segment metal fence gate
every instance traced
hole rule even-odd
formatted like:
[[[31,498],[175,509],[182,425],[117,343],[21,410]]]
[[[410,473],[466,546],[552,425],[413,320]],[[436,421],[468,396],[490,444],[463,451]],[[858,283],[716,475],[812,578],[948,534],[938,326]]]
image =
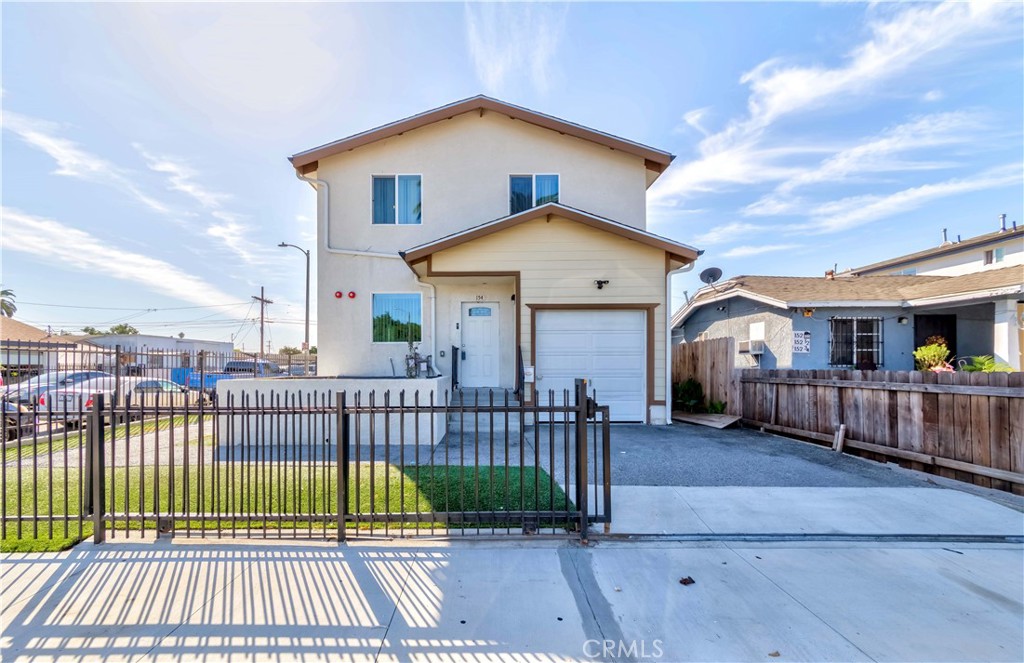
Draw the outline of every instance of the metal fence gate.
[[[609,408],[597,405],[581,379],[573,392],[549,394],[545,405],[520,403],[510,391],[444,393],[442,403],[413,394],[298,392],[283,388],[228,398],[190,389],[142,394],[78,394],[66,397],[47,391],[35,402],[6,412],[2,487],[2,536],[6,549],[18,549],[19,542],[47,539],[67,542],[172,534],[176,536],[346,539],[377,536],[539,534],[586,537],[590,525],[611,522]]]

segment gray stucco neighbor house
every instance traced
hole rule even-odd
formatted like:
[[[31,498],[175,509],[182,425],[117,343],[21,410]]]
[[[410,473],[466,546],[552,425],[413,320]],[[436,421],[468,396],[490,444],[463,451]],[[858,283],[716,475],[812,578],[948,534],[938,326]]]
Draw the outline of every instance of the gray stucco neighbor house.
[[[702,289],[672,317],[673,343],[688,342],[707,338],[734,337],[737,342],[736,367],[812,369],[851,368],[914,370],[913,350],[934,333],[945,336],[956,358],[989,354],[1021,371],[1020,320],[1002,320],[1001,311],[1016,309],[1024,294],[1024,268],[1016,265],[956,276],[912,275],[797,277],[739,276]]]

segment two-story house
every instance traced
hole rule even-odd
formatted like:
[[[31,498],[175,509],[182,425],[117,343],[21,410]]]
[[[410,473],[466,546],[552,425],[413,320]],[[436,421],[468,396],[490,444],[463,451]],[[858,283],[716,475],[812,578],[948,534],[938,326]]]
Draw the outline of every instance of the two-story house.
[[[613,420],[666,423],[670,274],[691,268],[700,251],[646,231],[646,190],[674,159],[670,153],[480,95],[292,155],[296,175],[316,188],[318,199],[318,371],[320,375],[373,376],[403,375],[409,340],[444,374],[457,373],[459,387],[513,389],[520,374],[536,380],[524,388],[526,401],[543,404],[552,392],[558,401],[576,378],[588,378],[601,403],[610,405]]]

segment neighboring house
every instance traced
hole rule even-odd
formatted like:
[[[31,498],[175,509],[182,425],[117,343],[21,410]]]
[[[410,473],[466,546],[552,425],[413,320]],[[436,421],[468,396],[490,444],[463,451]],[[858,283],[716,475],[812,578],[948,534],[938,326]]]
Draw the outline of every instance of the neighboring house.
[[[166,336],[139,334],[110,334],[106,335],[89,336],[84,339],[91,345],[110,350],[120,348],[122,355],[121,361],[122,365],[144,370],[189,367],[199,352],[204,351],[208,356],[207,369],[214,370],[221,368],[225,362],[234,358],[234,348],[232,342],[213,341]]]
[[[837,276],[904,275],[956,276],[976,272],[1024,265],[1024,227],[1018,228],[1015,222],[1011,228],[1006,227],[1005,215],[1000,216],[1000,230],[964,240],[950,241],[946,239],[946,231],[943,229],[943,241],[939,246],[843,272]]]
[[[545,403],[550,389],[559,401],[576,377],[587,377],[615,420],[666,423],[668,273],[691,267],[699,251],[646,231],[646,190],[673,160],[669,153],[480,95],[297,154],[290,159],[299,176],[318,190],[318,374],[369,377],[403,375],[410,340],[441,374],[458,373],[459,387],[515,388],[520,374],[537,379],[524,389],[527,401]]]
[[[707,338],[732,337],[738,340],[737,367],[813,369],[862,367],[895,370],[914,370],[913,350],[934,334],[943,335],[957,359],[988,354],[1020,371],[1022,338],[1019,301],[1024,297],[1024,267],[1014,266],[955,276],[904,276],[794,277],[739,276],[700,290],[673,318],[673,339],[686,342]]]
[[[47,331],[32,326],[12,318],[0,317],[0,369],[4,382],[11,382],[60,368],[65,357],[79,348],[76,341],[65,337],[56,336]]]

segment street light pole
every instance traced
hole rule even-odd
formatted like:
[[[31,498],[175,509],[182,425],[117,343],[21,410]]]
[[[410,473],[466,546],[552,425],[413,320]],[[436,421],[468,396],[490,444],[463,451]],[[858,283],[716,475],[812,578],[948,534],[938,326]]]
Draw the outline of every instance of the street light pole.
[[[304,374],[308,375],[309,369],[309,352],[310,348],[309,341],[310,311],[310,250],[302,248],[293,244],[282,242],[278,246],[282,248],[287,247],[295,248],[304,254],[306,259],[305,299],[305,315],[304,338]]]

